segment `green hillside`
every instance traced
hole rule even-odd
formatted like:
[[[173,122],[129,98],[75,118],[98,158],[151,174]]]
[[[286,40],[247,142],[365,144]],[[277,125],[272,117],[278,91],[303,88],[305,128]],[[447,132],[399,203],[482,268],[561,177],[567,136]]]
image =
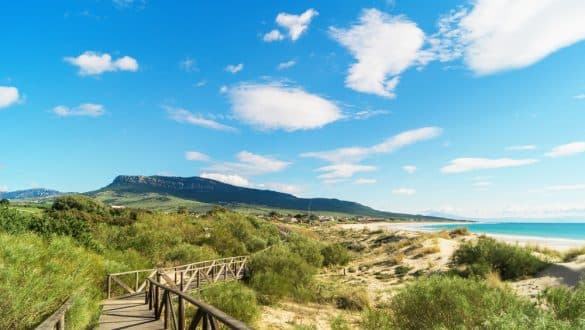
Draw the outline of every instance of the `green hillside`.
[[[147,176],[118,176],[111,184],[101,189],[87,194],[111,205],[120,205],[132,207],[140,207],[161,210],[175,210],[181,206],[193,211],[207,211],[215,205],[220,205],[228,208],[251,213],[263,213],[274,210],[284,213],[304,213],[308,212],[331,215],[354,215],[403,220],[434,221],[447,220],[444,218],[379,211],[355,202],[323,198],[300,198],[289,194],[268,190],[255,189],[235,186],[209,179],[198,177],[183,178],[179,177]]]

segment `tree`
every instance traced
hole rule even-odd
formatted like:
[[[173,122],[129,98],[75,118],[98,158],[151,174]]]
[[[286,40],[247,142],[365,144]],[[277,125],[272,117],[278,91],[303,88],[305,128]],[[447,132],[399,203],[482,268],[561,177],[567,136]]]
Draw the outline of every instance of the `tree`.
[[[10,205],[10,201],[8,199],[4,198],[5,199],[1,199],[0,202],[0,207],[8,207]]]

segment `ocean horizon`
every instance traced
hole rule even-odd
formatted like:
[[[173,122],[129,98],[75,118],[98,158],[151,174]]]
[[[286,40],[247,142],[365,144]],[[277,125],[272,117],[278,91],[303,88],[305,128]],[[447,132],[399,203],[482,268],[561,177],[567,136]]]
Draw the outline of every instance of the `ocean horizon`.
[[[424,225],[422,228],[426,230],[435,230],[452,229],[460,227],[467,227],[471,232],[479,234],[494,234],[520,236],[564,239],[579,240],[585,240],[585,221],[583,222],[565,222],[561,223],[541,222],[482,222],[472,223],[450,224]]]

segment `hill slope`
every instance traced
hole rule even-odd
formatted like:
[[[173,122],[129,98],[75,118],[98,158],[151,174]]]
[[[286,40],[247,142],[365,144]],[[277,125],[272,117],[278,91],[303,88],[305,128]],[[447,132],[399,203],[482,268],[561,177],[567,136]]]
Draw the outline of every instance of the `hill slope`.
[[[149,196],[150,203],[157,198],[162,200],[175,198],[209,204],[223,204],[236,205],[242,207],[263,207],[275,209],[284,209],[288,210],[329,212],[378,217],[401,219],[432,220],[446,220],[440,218],[378,211],[358,203],[336,199],[318,198],[299,198],[293,195],[269,190],[262,190],[235,186],[209,179],[198,177],[183,178],[179,177],[149,176],[118,176],[110,185],[89,194],[107,201],[107,202],[124,204],[124,200],[133,200],[139,195]]]
[[[59,195],[63,194],[59,191],[41,188],[36,188],[32,189],[23,190],[8,192],[0,192],[0,199],[7,199],[11,200],[24,199],[41,198]]]

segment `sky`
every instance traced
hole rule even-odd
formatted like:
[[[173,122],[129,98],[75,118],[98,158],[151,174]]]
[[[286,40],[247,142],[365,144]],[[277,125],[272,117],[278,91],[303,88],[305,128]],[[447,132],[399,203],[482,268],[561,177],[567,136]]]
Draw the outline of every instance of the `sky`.
[[[305,197],[328,197],[356,201],[381,210],[487,218],[515,217],[530,218],[585,217],[585,20],[585,3],[581,0],[555,0],[373,1],[203,1],[101,0],[36,2],[38,1],[0,2],[0,134],[0,191],[44,187],[69,192],[91,191],[107,185],[118,175],[201,176],[252,188],[271,189]]]

